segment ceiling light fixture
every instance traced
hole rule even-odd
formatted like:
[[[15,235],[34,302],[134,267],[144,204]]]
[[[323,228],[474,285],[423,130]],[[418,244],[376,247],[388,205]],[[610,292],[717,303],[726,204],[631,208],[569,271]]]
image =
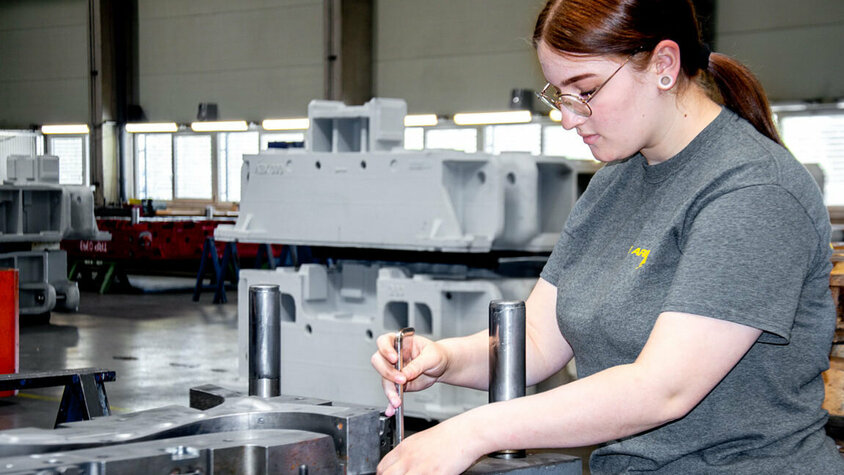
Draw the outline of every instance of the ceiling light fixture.
[[[62,125],[42,125],[41,129],[41,133],[46,135],[53,134],[88,134],[90,131],[87,124],[64,124]]]
[[[228,121],[197,121],[191,123],[191,129],[195,132],[240,132],[248,130],[248,125],[246,121],[242,120],[232,120]]]
[[[178,131],[178,125],[174,122],[159,122],[157,123],[127,123],[125,127],[126,132],[131,133],[173,133]]]
[[[288,119],[267,119],[262,122],[262,129],[269,131],[298,130],[307,130],[309,127],[309,119],[305,118],[292,118]]]

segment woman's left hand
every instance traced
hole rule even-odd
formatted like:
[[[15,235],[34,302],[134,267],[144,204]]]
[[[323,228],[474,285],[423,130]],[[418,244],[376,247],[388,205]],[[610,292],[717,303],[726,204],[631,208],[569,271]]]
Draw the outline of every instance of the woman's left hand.
[[[384,457],[378,466],[378,474],[385,475],[424,474],[458,474],[463,472],[471,466],[484,453],[480,446],[477,434],[473,436],[463,423],[460,416],[443,422],[427,430],[415,434],[406,438],[394,449]]]

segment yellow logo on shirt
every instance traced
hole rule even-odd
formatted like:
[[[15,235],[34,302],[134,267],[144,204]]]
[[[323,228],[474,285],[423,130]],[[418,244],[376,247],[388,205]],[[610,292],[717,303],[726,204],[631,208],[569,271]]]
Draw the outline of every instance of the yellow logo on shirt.
[[[635,248],[631,245],[629,253],[637,256],[642,257],[642,259],[636,269],[641,268],[646,262],[648,258],[650,251],[649,249]]]

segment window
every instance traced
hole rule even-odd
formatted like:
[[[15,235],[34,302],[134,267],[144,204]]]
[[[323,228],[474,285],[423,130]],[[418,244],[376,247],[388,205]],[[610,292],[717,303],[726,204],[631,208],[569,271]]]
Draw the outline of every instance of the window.
[[[817,163],[824,172],[824,195],[827,206],[844,206],[844,111],[826,111],[811,114],[791,115],[780,114],[779,121],[781,135],[784,143],[801,163]]]
[[[82,185],[86,184],[86,154],[87,136],[50,136],[47,141],[48,153],[59,157],[59,184]]]
[[[461,128],[459,129],[431,129],[426,132],[425,149],[446,149],[462,151],[469,153],[477,153],[477,139],[478,129],[474,128]]]
[[[404,148],[407,150],[424,150],[425,129],[421,127],[406,127],[404,135]]]
[[[175,199],[212,199],[212,188],[211,135],[175,135],[174,140],[174,172],[175,184],[174,195]]]
[[[173,198],[173,166],[172,134],[135,134],[136,163],[137,167],[137,198],[144,199],[169,200]]]
[[[520,124],[516,125],[497,125],[485,127],[484,134],[484,151],[488,153],[499,154],[503,152],[526,152],[536,155],[540,155],[542,146],[541,125],[537,124]]]
[[[560,156],[571,159],[586,159],[593,160],[594,158],[588,146],[583,142],[581,137],[573,130],[565,130],[558,124],[543,127],[543,154],[553,156]]]
[[[217,137],[218,161],[217,166],[218,170],[219,196],[219,201],[235,202],[240,200],[241,170],[244,155],[257,154],[259,150],[259,134],[256,130],[251,132],[219,133]]]

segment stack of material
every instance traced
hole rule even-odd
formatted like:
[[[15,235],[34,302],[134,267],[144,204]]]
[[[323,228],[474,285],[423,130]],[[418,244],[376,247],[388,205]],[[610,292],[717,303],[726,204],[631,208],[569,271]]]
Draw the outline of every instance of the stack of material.
[[[841,430],[844,425],[844,243],[837,243],[833,245],[834,250],[832,260],[834,266],[830,276],[830,286],[837,313],[837,325],[834,342],[830,356],[830,369],[823,374],[826,388],[826,393],[823,406],[830,414],[831,419],[830,426],[834,426]]]

